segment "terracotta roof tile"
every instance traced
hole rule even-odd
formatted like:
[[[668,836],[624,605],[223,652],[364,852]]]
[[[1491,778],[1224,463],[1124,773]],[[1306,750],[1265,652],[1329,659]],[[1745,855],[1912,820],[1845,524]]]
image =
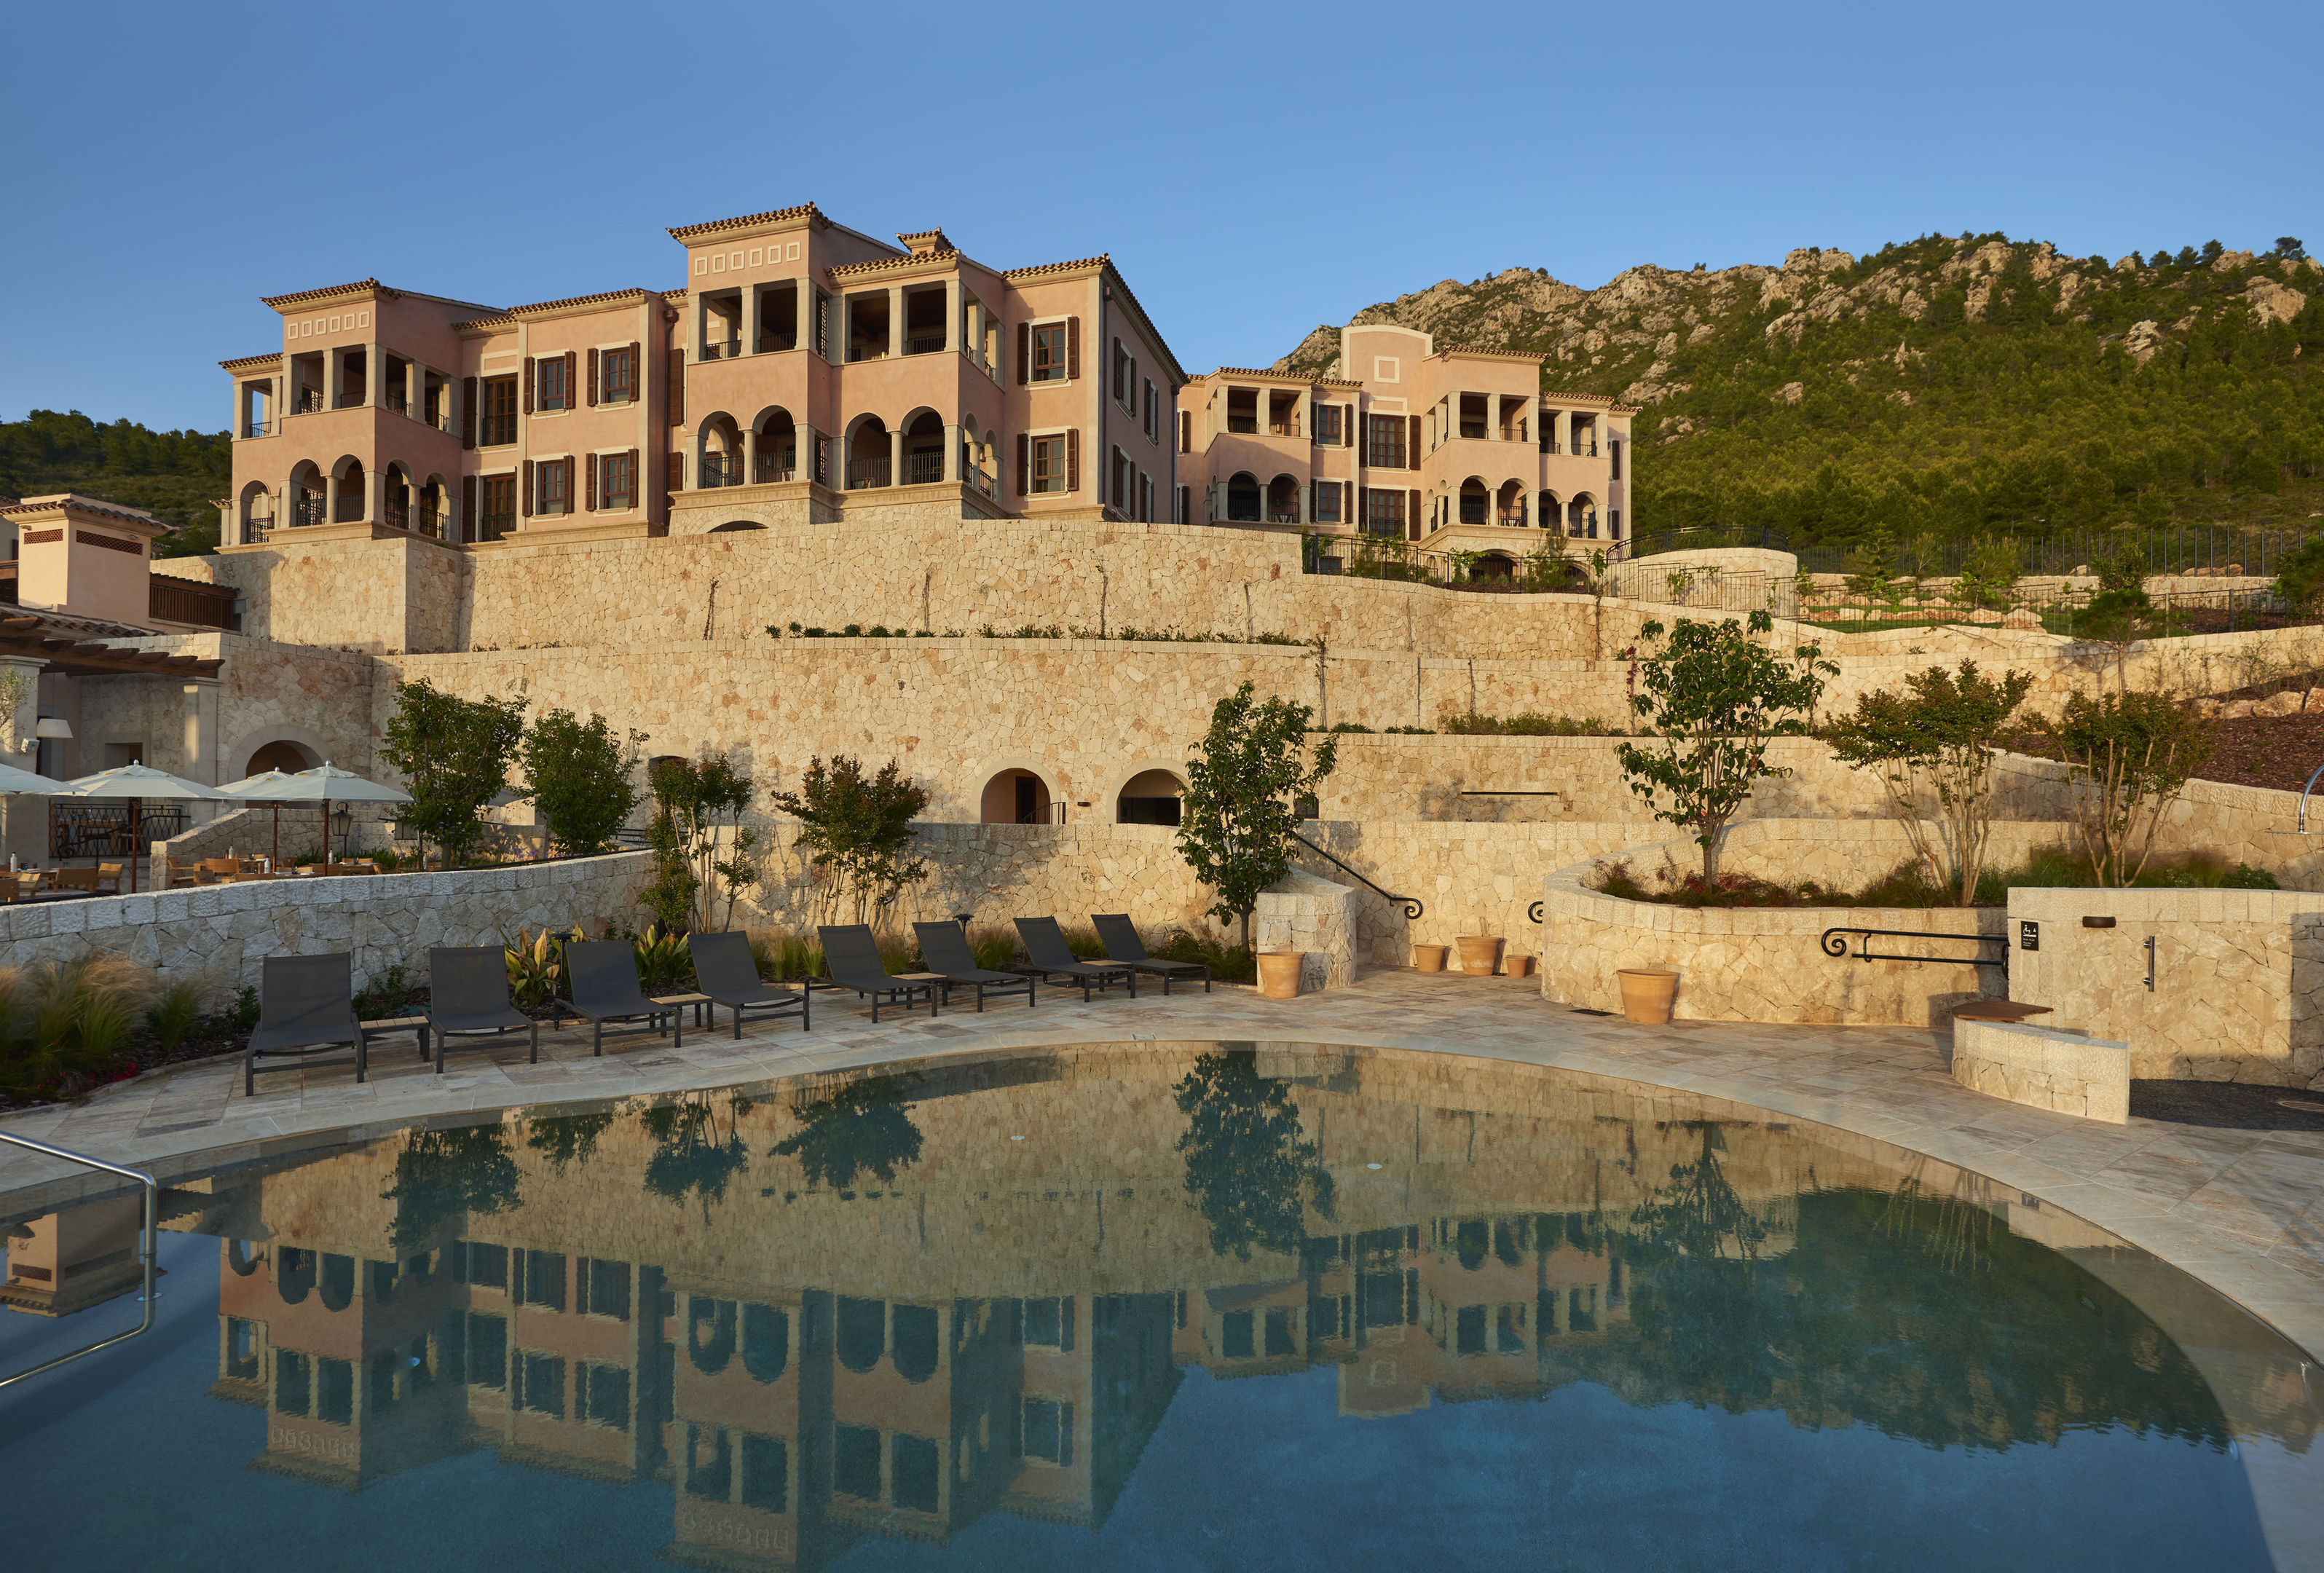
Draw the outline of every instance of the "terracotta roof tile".
[[[821,217],[814,203],[810,202],[790,207],[669,228],[667,234],[682,242],[756,224],[797,217]]]
[[[964,254],[955,248],[942,251],[913,253],[900,256],[873,259],[828,267],[825,271],[832,278],[853,277],[870,272],[933,263],[964,260]]]
[[[543,313],[582,306],[625,300],[641,300],[648,298],[650,292],[641,287],[631,287],[606,292],[550,300],[510,308],[504,314],[508,317]]]
[[[232,371],[253,369],[270,364],[279,364],[282,358],[282,352],[275,351],[219,362],[221,368]]]
[[[1081,269],[1110,265],[1110,253],[1102,253],[1096,256],[1002,271],[1003,280],[1012,282],[1023,279]]]
[[[339,296],[363,292],[378,292],[392,298],[401,293],[383,285],[375,277],[353,282],[268,298],[261,298],[263,304],[273,308],[298,305]]]

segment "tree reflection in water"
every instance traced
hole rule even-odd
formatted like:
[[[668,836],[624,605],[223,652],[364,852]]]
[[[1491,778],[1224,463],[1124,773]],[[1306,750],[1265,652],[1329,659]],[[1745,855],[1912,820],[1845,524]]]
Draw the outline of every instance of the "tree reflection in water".
[[[711,1204],[724,1200],[730,1180],[748,1169],[748,1149],[736,1130],[736,1117],[751,1108],[750,1100],[738,1095],[728,1097],[726,1129],[722,1136],[713,1093],[698,1090],[641,1112],[641,1125],[657,1145],[643,1166],[642,1181],[646,1191],[683,1206],[690,1195],[698,1199],[707,1223]]]
[[[594,1154],[598,1140],[611,1126],[614,1118],[611,1109],[595,1112],[527,1118],[527,1148],[544,1154],[552,1164],[556,1174],[561,1178],[569,1164],[586,1164]]]
[[[506,1127],[497,1123],[459,1128],[409,1131],[395,1160],[393,1182],[380,1197],[396,1203],[391,1241],[398,1256],[420,1249],[442,1225],[458,1216],[498,1213],[519,1205],[519,1174]]]
[[[1305,1207],[1311,1193],[1315,1210],[1327,1221],[1333,1218],[1333,1180],[1319,1160],[1319,1145],[1305,1138],[1297,1109],[1287,1095],[1286,1082],[1258,1074],[1255,1050],[1232,1049],[1202,1054],[1175,1089],[1177,1106],[1190,1119],[1176,1147],[1185,1158],[1185,1182],[1208,1226],[1212,1252],[1249,1261],[1253,1246],[1274,1252],[1296,1252],[1306,1239]]]
[[[852,1082],[833,1094],[795,1106],[792,1113],[803,1128],[775,1145],[770,1154],[798,1158],[810,1188],[844,1190],[853,1185],[858,1173],[871,1173],[883,1184],[892,1183],[899,1169],[918,1162],[924,1140],[900,1085],[893,1077],[880,1076]]]

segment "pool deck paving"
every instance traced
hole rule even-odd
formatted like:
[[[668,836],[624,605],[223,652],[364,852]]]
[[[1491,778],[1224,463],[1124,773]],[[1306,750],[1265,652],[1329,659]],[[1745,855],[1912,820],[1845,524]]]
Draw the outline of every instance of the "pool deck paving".
[[[1682,1022],[1650,1027],[1546,1003],[1530,981],[1383,969],[1347,988],[1274,1002],[1242,986],[1108,994],[1084,1003],[1074,989],[1044,990],[1035,1009],[1016,999],[928,1014],[884,1008],[878,1025],[851,994],[818,990],[809,1034],[793,1017],[697,1031],[689,1013],[681,1047],[641,1033],[608,1034],[608,1053],[593,1059],[586,1024],[541,1032],[541,1062],[528,1064],[522,1038],[453,1050],[438,1077],[404,1034],[374,1042],[364,1084],[344,1064],[263,1073],[255,1098],[244,1097],[240,1058],[192,1062],[105,1089],[80,1102],[0,1118],[0,1129],[148,1172],[165,1183],[215,1168],[384,1134],[410,1125],[522,1106],[662,1094],[946,1056],[1140,1040],[1300,1043],[1475,1056],[1549,1067],[1756,1108],[1924,1154],[2075,1216],[2172,1264],[2246,1308],[2312,1355],[2324,1356],[2324,1132],[2225,1129],[2132,1118],[2126,1126],[2100,1124],[1982,1097],[1952,1081],[1949,1029]],[[120,1182],[24,1149],[0,1144],[0,1214],[21,1218],[116,1187]]]

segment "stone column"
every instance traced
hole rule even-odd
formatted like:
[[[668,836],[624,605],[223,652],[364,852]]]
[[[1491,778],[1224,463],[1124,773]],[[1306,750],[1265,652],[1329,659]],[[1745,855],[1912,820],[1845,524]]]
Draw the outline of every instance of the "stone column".
[[[901,356],[906,344],[904,316],[904,291],[900,286],[891,286],[887,291],[890,319],[888,327],[889,345],[888,353],[890,357]]]
[[[741,483],[747,484],[755,483],[757,476],[758,439],[759,434],[754,426],[743,428],[742,435],[742,469]]]
[[[384,516],[385,481],[386,472],[384,466],[374,466],[365,471],[366,502],[366,518],[374,524],[383,522]]]
[[[757,284],[745,284],[741,293],[741,317],[742,353],[745,355],[758,354],[761,336],[761,290]]]
[[[36,660],[0,655],[0,680],[20,676],[24,681],[21,698],[4,714],[0,714],[0,762],[37,773],[39,751],[34,737],[39,710],[39,680],[44,663]],[[20,859],[47,862],[48,800],[39,796],[0,796],[0,859],[13,853]]]
[[[945,428],[945,440],[943,480],[957,483],[966,480],[962,460],[962,428],[957,423],[949,423]]]
[[[384,408],[384,366],[381,345],[368,342],[364,347],[366,360],[364,407],[376,409]]]
[[[957,350],[966,347],[961,342],[963,336],[961,281],[956,272],[945,284],[946,312],[945,320],[945,349]]]
[[[905,480],[906,436],[902,429],[897,428],[890,432],[891,455],[890,485],[902,485]]]

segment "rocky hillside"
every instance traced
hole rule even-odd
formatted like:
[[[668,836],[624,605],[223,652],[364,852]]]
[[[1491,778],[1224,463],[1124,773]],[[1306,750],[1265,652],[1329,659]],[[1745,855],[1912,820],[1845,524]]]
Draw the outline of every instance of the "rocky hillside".
[[[1450,280],[1359,312],[1354,321],[1397,321],[1452,342],[1545,352],[1545,388],[1609,394],[1639,405],[1637,515],[1641,530],[1705,524],[1779,527],[1803,542],[1848,543],[1873,527],[1941,536],[2173,520],[2296,526],[2324,513],[2324,270],[2292,239],[2263,254],[2208,246],[2107,262],[1994,235],[1923,238],[1859,258],[1838,250],[1796,249],[1779,268],[1753,264],[1680,271],[1644,264],[1588,291],[1535,270],[1516,269],[1465,285]],[[1277,365],[1313,373],[1333,370],[1338,329],[1323,326]]]

